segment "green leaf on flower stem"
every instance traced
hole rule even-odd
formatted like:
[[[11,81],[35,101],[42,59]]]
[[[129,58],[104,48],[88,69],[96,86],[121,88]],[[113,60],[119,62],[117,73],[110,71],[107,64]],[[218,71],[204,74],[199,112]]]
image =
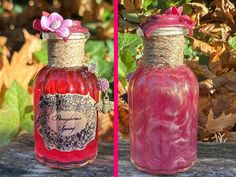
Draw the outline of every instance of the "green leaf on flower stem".
[[[126,50],[122,52],[121,57],[120,55],[122,63],[124,64],[126,68],[126,72],[125,73],[133,72],[135,70],[136,66],[136,62],[135,58],[130,51],[131,50],[127,50],[126,48]]]
[[[184,50],[184,54],[185,58],[191,58],[193,55],[193,50],[191,46],[190,40],[188,39],[184,40],[186,41],[185,44]]]
[[[163,12],[173,6],[177,6],[178,7],[182,5],[183,6],[190,2],[190,0],[143,0],[143,8],[146,10],[148,10],[161,9],[162,13]]]
[[[127,70],[125,65],[122,61],[120,57],[119,56],[118,63],[119,68],[118,66],[119,79],[124,78],[126,77],[128,73],[127,74]]]
[[[156,0],[143,0],[143,2],[142,7],[146,10],[155,9],[157,7],[158,3],[158,1]]]
[[[24,116],[21,120],[21,129],[25,130],[29,133],[33,133],[34,131],[34,123],[33,118],[34,120],[33,106],[31,105],[32,106],[28,106],[27,105],[26,110],[27,108],[28,107],[30,111],[29,112],[27,111]]]
[[[141,47],[143,44],[142,38],[137,34],[123,33],[119,33],[119,73],[119,77],[122,81],[122,78],[126,78],[127,74],[134,71],[136,67],[136,61],[135,56],[138,55],[137,49],[141,48]]]
[[[113,40],[106,40],[105,43],[106,41],[106,45],[108,48],[108,52],[111,59],[114,60],[114,44]]]
[[[235,36],[228,41],[228,42],[231,47],[235,50],[236,50],[236,36]]]
[[[86,43],[85,47],[85,51],[86,53],[90,58],[91,60],[88,62],[96,64],[96,71],[100,77],[103,77],[109,80],[109,82],[113,82],[113,41],[109,40],[105,41],[94,40],[90,40]],[[107,61],[105,58],[108,53],[110,60],[112,61]]]
[[[120,55],[125,49],[128,49],[131,53],[132,55],[136,55],[137,53],[137,49],[141,47],[143,44],[142,38],[137,34],[123,33],[119,33],[119,51]]]
[[[13,139],[17,135],[20,130],[20,129],[24,129],[26,127],[21,127],[22,123],[26,121],[28,117],[30,116],[26,115],[26,107],[31,105],[32,107],[31,97],[28,92],[23,89],[15,80],[7,91],[4,97],[4,101],[2,107],[0,111],[0,145],[6,144],[7,143]]]
[[[41,50],[33,53],[33,56],[37,58],[38,60],[44,64],[47,64],[48,62],[47,46],[47,42],[46,41],[42,41],[41,48]]]
[[[12,11],[17,14],[19,14],[23,12],[23,7],[21,5],[15,4],[13,7]]]
[[[86,43],[85,47],[85,51],[89,56],[93,56],[98,55],[102,57],[104,57],[108,49],[107,48],[104,41],[96,40],[88,40]]]

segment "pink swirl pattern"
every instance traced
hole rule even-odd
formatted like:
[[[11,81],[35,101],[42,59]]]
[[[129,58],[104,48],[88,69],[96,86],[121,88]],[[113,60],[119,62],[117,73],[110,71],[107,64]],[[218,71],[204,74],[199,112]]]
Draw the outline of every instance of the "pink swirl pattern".
[[[154,174],[173,174],[190,167],[196,159],[197,145],[197,129],[198,107],[198,83],[194,75],[188,67],[184,65],[177,67],[165,67],[161,68],[155,67],[141,67],[134,73],[130,81],[129,88],[129,105],[131,160],[139,169]]]

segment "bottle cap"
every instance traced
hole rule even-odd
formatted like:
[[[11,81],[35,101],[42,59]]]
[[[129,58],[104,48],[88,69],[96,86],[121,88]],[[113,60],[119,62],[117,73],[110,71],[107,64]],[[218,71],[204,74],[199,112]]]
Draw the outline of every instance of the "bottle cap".
[[[151,33],[155,30],[159,28],[164,28],[175,27],[184,28],[188,29],[190,37],[193,33],[193,27],[195,26],[195,22],[191,20],[189,16],[187,15],[182,15],[183,7],[184,6],[177,8],[174,6],[173,6],[162,14],[156,15],[150,17],[145,24],[141,25],[141,28],[145,37],[148,38],[150,37]]]
[[[81,21],[75,20],[73,20],[73,24],[70,28],[70,32],[73,33],[88,33],[89,31],[89,30],[81,25]]]

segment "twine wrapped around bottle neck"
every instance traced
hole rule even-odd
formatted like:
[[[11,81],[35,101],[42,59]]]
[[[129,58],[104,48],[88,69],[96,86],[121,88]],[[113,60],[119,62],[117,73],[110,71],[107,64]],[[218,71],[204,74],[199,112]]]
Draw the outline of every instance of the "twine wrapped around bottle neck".
[[[71,67],[82,66],[85,62],[85,55],[84,48],[86,40],[87,39],[77,39],[69,40],[65,42],[61,39],[48,39],[48,58],[49,64],[50,66],[62,68],[67,67]]]
[[[164,66],[166,65],[175,67],[180,65],[183,64],[183,60],[184,58],[183,53],[185,42],[185,40],[184,35],[164,35],[162,36],[152,36],[148,39],[144,41],[144,55],[141,64],[142,65],[151,66],[149,65],[160,66]]]

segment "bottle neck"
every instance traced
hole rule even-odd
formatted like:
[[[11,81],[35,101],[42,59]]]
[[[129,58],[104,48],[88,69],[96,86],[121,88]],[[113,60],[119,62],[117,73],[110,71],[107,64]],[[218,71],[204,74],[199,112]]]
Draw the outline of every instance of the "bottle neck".
[[[68,67],[76,67],[84,65],[85,61],[85,54],[84,50],[86,39],[72,39],[65,42],[63,40],[59,39],[48,39],[48,57],[49,65],[55,67],[61,68]]]
[[[185,44],[185,40],[184,35],[168,35],[170,36],[164,35],[166,36],[152,36],[144,42],[144,54],[143,58],[142,65],[167,66],[166,65],[175,67],[183,64],[184,55],[183,53]]]

